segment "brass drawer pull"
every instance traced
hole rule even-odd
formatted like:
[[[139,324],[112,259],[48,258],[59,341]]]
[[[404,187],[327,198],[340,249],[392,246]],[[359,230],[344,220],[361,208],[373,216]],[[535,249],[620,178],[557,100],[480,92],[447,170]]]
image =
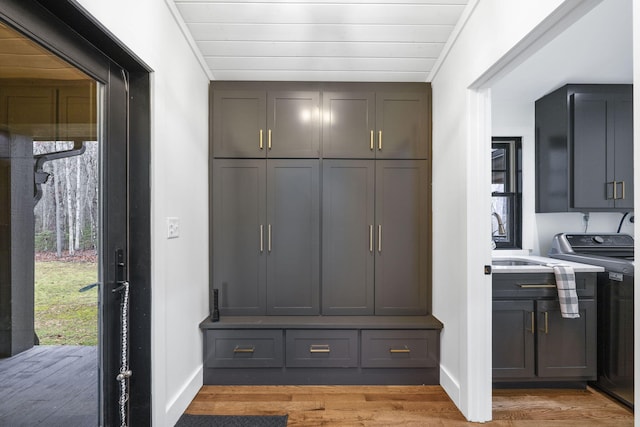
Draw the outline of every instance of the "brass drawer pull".
[[[374,149],[374,132],[372,129],[370,132],[370,150],[373,151]]]
[[[330,345],[328,344],[311,344],[309,348],[309,352],[312,353],[329,353],[331,352]]]
[[[404,348],[391,348],[389,349],[389,353],[395,354],[400,353],[404,353],[406,354],[411,352],[411,351],[405,344]]]
[[[255,346],[246,347],[236,346],[233,351],[235,353],[254,353],[255,351]]]
[[[558,287],[554,284],[518,284],[519,287],[525,289],[534,289],[553,288]]]
[[[259,148],[261,151],[264,147],[263,142],[263,129],[260,129],[259,132]]]

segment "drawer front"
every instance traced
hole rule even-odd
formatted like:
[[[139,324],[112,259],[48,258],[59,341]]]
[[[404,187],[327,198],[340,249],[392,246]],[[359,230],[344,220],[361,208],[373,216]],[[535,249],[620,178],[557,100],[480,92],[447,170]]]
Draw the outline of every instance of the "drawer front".
[[[438,331],[430,330],[363,330],[361,347],[362,359],[361,367],[366,368],[408,368],[437,367],[439,363],[439,342]]]
[[[286,330],[286,367],[358,367],[358,335],[357,330]]]
[[[283,367],[283,343],[282,330],[206,330],[205,335],[205,368],[240,368],[263,367]]]
[[[555,275],[551,273],[501,273],[492,275],[492,289],[494,298],[557,298],[558,295],[556,285]],[[575,273],[577,297],[594,297],[596,290],[597,273]]]

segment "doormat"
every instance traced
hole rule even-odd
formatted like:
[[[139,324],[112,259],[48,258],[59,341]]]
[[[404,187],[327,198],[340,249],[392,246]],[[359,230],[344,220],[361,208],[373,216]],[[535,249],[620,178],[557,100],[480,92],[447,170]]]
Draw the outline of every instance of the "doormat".
[[[183,414],[174,427],[286,427],[288,416],[241,416],[219,415],[197,415]]]

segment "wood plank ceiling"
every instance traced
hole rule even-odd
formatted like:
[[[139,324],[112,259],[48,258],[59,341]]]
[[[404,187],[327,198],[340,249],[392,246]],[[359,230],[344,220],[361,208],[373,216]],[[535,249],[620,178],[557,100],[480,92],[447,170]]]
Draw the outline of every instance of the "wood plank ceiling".
[[[172,0],[176,17],[186,30],[213,80],[279,80],[302,81],[403,81],[424,82],[430,80],[430,75],[463,14],[469,0],[200,0]]]

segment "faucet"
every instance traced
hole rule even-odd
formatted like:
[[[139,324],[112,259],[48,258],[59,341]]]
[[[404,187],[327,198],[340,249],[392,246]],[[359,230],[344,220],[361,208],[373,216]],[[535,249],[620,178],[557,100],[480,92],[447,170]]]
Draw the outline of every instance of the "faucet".
[[[498,235],[503,236],[506,234],[506,230],[505,229],[504,224],[501,217],[496,211],[492,212],[492,216],[495,216],[497,220],[498,224]]]

